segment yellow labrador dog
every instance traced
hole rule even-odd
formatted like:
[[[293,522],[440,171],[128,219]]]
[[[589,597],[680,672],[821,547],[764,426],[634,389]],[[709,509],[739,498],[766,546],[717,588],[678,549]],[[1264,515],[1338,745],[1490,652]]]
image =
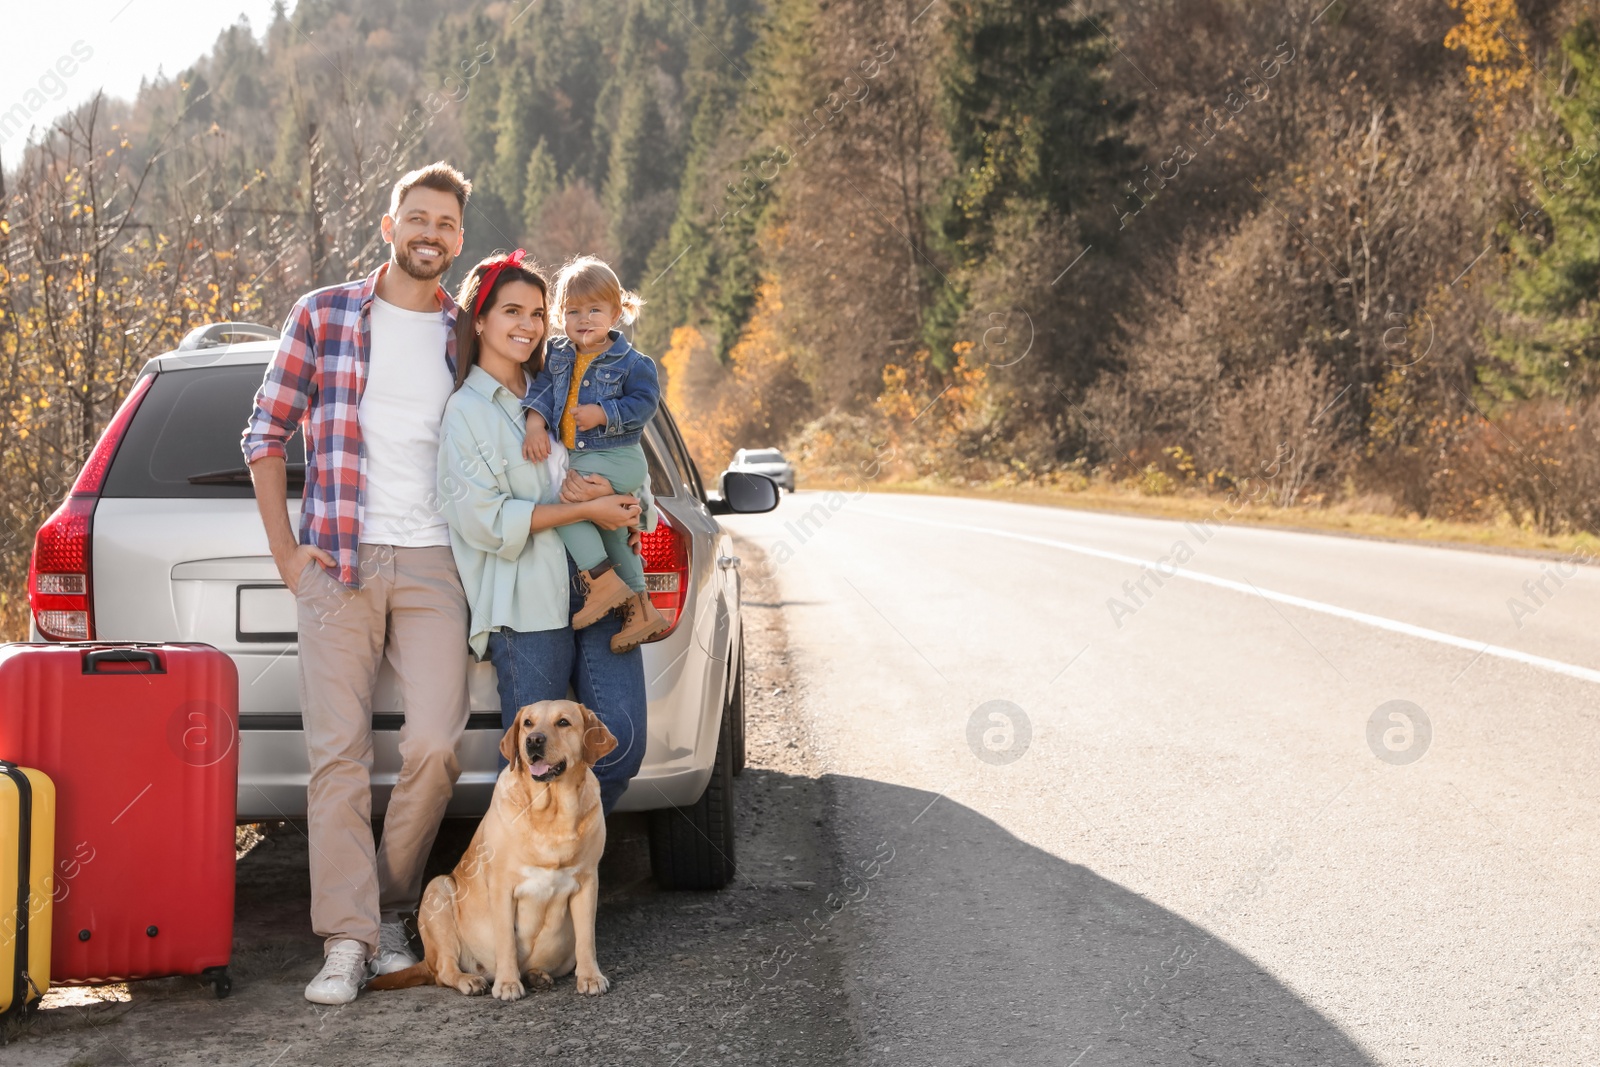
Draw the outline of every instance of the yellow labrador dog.
[[[500,750],[510,763],[499,775],[490,807],[454,872],[434,878],[425,889],[417,923],[426,954],[412,967],[372,979],[370,989],[399,989],[433,982],[474,996],[490,989],[499,1000],[513,1001],[525,996],[527,986],[549,989],[554,979],[576,971],[577,992],[596,996],[607,991],[610,984],[596,963],[595,932],[599,863],[606,839],[598,782],[590,768],[618,744],[594,712],[571,700],[549,700],[525,706],[502,738]]]

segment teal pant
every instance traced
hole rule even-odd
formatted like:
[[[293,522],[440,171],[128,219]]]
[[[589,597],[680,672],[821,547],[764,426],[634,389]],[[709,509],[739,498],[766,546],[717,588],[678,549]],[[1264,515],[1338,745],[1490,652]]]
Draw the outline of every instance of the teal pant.
[[[627,543],[631,529],[604,530],[587,521],[560,525],[557,530],[569,554],[580,570],[589,570],[609,558],[619,577],[635,592],[646,591],[641,559]],[[590,451],[575,449],[569,450],[569,467],[583,474],[597,474],[608,478],[616,493],[638,495],[646,479],[647,467],[642,445],[637,443],[613,449]]]

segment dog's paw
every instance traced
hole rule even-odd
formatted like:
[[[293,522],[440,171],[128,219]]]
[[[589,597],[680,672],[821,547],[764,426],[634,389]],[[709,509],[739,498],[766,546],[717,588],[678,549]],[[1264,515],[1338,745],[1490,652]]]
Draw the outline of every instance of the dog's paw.
[[[479,975],[463,975],[455,982],[455,988],[464,995],[475,996],[484,994],[489,988],[489,982],[486,977]]]
[[[554,980],[548,973],[537,969],[531,969],[523,973],[523,979],[530,991],[547,991],[553,987]]]
[[[576,977],[577,992],[584,995],[598,996],[603,994],[609,990],[611,984],[609,979],[599,971],[594,971],[589,973],[579,973]]]
[[[514,977],[509,979],[496,979],[493,986],[493,996],[500,1000],[510,1002],[518,1000],[524,997],[526,993],[525,987],[519,978]]]

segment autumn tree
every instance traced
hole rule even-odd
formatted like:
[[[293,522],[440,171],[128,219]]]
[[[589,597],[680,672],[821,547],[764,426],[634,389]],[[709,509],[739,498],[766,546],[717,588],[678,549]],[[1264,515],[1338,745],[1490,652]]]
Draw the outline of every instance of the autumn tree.
[[[170,131],[177,140],[136,166],[131,142],[103,119],[103,103],[98,97],[26,148],[19,165],[5,182],[0,227],[0,432],[7,444],[0,457],[0,624],[8,636],[20,637],[25,630],[24,590],[34,531],[66,493],[93,444],[147,358],[175,347],[183,334],[198,323],[252,317],[257,311],[259,264],[246,261],[225,214],[211,208],[165,216],[151,197],[153,178],[163,161],[206,158],[205,146],[184,142],[181,125]]]

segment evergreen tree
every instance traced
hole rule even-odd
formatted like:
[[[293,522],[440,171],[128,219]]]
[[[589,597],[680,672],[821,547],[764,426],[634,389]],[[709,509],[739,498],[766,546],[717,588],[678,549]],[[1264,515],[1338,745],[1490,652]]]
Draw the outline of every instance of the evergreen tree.
[[[1600,215],[1600,55],[1600,36],[1594,24],[1585,20],[1561,39],[1569,71],[1549,79],[1546,90],[1555,136],[1527,138],[1521,158],[1535,200],[1508,236],[1512,262],[1501,297],[1510,318],[1494,339],[1494,351],[1513,368],[1522,382],[1486,382],[1509,394],[1545,392],[1560,395],[1593,395],[1600,391]]]
[[[531,119],[534,113],[533,89],[526,66],[519,62],[511,62],[501,69],[500,92],[497,110],[495,153],[489,173],[488,190],[496,196],[511,219],[523,218],[523,203],[532,143]]]
[[[554,162],[547,147],[545,139],[541,137],[528,158],[522,197],[522,216],[525,234],[531,240],[537,232],[542,212],[550,197],[558,191],[558,178]]]
[[[500,70],[517,60],[511,47],[501,36],[498,28],[480,13],[474,13],[469,19],[441,21],[430,38],[427,46],[428,64],[434,83],[450,100],[449,110],[441,112],[465,147],[465,155],[456,162],[470,173],[479,173],[494,160]]]
[[[718,358],[726,358],[754,306],[759,275],[756,233],[770,196],[735,213],[730,212],[725,165],[730,142],[762,141],[767,130],[779,130],[785,107],[793,105],[797,87],[793,79],[809,69],[809,28],[815,0],[778,0],[759,21],[749,0],[706,0],[701,33],[689,39],[684,77],[686,111],[692,116],[674,217],[666,236],[655,246],[643,275],[653,307],[641,324],[641,343],[664,353],[672,328],[689,323],[705,327],[715,340]]]
[[[680,169],[680,151],[670,138],[656,100],[655,88],[646,80],[630,80],[622,98],[622,110],[611,146],[604,200],[611,223],[613,244],[620,250],[621,261],[616,266],[623,279],[638,279],[644,271],[648,256],[669,225]]]
[[[606,84],[619,77],[614,42],[617,26],[623,21],[622,0],[541,0],[516,27],[520,37],[531,42],[527,57],[516,61],[530,68],[534,94],[534,112],[527,116],[537,134],[529,138],[528,147],[540,136],[545,137],[563,182],[584,182],[596,189],[603,188],[608,143],[597,130],[597,102]]]
[[[1110,98],[1105,85],[1106,41],[1088,18],[1072,18],[1071,9],[1052,0],[969,0],[955,4],[947,25],[952,48],[945,80],[947,130],[957,178],[951,188],[945,231],[974,259],[986,251],[998,216],[1009,210],[1052,211],[1063,218],[1072,215],[1103,180],[1108,169],[1134,158],[1121,133],[1134,107]]]
[[[674,40],[670,23],[671,11],[658,0],[633,0],[624,25],[617,60],[618,76],[609,80],[598,101],[596,119],[597,137],[609,136],[603,203],[611,222],[611,242],[619,250],[618,270],[623,278],[639,285],[649,254],[670,227],[684,153],[685,125],[678,116],[682,98],[683,50]]]

